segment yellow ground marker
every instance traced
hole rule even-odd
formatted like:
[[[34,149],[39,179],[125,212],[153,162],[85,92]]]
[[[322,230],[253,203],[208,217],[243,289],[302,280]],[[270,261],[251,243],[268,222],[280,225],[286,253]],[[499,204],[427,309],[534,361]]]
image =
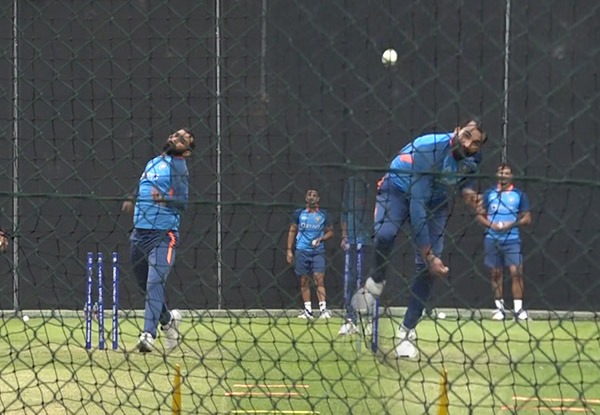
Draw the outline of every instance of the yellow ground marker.
[[[447,415],[449,414],[448,410],[449,406],[448,390],[447,383],[447,370],[443,367],[442,376],[440,382],[440,393],[438,410],[437,415]]]
[[[176,363],[175,370],[172,398],[172,415],[181,415],[182,411],[181,400],[181,380],[180,365]]]

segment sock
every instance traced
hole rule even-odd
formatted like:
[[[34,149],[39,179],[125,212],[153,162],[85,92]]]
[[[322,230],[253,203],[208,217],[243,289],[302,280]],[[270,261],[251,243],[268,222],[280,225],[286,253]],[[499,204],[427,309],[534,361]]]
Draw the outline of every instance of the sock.
[[[502,299],[498,299],[500,300],[495,300],[495,305],[498,310],[504,310],[504,300]]]
[[[515,298],[514,303],[514,311],[517,312],[521,311],[523,308],[523,301],[521,300],[516,300]]]
[[[321,301],[320,303],[319,301],[319,307],[320,311],[322,311],[326,310],[326,303],[325,301]]]
[[[304,305],[305,310],[309,311],[308,312],[312,313],[312,306],[311,302],[305,302]]]

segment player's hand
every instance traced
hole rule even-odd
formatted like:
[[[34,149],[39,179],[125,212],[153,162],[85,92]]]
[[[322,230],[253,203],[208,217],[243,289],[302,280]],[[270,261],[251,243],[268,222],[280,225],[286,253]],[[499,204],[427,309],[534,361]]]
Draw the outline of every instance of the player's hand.
[[[436,276],[441,277],[447,277],[449,274],[449,268],[445,265],[441,259],[437,257],[432,255],[428,261],[428,268],[430,273]]]
[[[341,246],[342,250],[347,251],[350,247],[350,243],[349,245],[347,237],[342,237],[341,243],[340,244],[340,248]]]
[[[292,251],[287,251],[286,259],[288,264],[293,264],[294,260],[294,256]]]
[[[157,203],[160,205],[165,206],[166,206],[166,201],[165,199],[159,191],[159,190],[154,187],[152,187],[151,190],[152,199]]]
[[[490,228],[495,231],[500,232],[506,232],[510,230],[513,226],[514,222],[497,222],[491,224]]]
[[[127,200],[123,202],[121,211],[128,213],[132,213],[134,210],[134,205],[132,201],[131,200]]]
[[[0,252],[4,253],[7,251],[8,245],[8,239],[5,234],[0,234]]]

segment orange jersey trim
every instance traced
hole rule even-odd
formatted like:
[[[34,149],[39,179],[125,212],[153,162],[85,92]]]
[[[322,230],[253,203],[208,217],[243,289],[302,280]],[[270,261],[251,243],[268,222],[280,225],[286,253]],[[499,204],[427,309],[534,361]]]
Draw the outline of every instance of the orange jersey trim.
[[[170,240],[167,253],[167,264],[171,264],[172,259],[173,255],[173,250],[176,244],[176,238],[173,232],[169,230],[168,235],[170,239]]]
[[[400,154],[399,156],[401,161],[404,162],[412,164],[413,162],[413,156],[410,154]]]

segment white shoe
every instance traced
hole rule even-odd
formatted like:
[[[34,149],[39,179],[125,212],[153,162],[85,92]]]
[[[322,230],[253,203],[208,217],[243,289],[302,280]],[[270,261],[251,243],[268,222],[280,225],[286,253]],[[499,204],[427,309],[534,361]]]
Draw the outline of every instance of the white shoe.
[[[505,310],[497,309],[493,315],[492,314],[492,319],[494,320],[501,321],[505,320],[506,316]]]
[[[419,352],[415,345],[411,341],[407,340],[402,340],[398,345],[395,350],[397,358],[417,359],[419,355]]]
[[[144,353],[152,352],[153,348],[154,348],[153,344],[155,340],[149,332],[143,332],[140,336],[138,342],[136,346],[139,352]]]
[[[373,319],[371,318],[367,321],[366,325],[363,325],[364,329],[364,335],[367,336],[371,336],[373,332]]]
[[[177,347],[179,343],[180,334],[179,332],[179,328],[182,318],[181,312],[176,309],[170,310],[171,317],[171,321],[166,325],[162,327],[162,331],[164,332],[165,336],[165,340],[164,345],[166,350],[169,351]]]
[[[347,321],[340,329],[338,332],[338,335],[350,335],[358,333],[359,331],[355,324],[351,321]]]
[[[309,311],[305,309],[303,309],[301,313],[298,316],[298,318],[303,319],[307,319],[311,320],[315,318],[314,317],[312,311]]]
[[[367,292],[371,294],[374,298],[379,298],[381,295],[386,282],[384,279],[383,281],[378,283],[373,280],[371,276],[366,280],[365,284],[365,288]]]
[[[528,315],[527,311],[523,309],[516,313],[516,316],[517,320],[528,320]]]
[[[325,309],[325,310],[320,311],[320,315],[319,318],[324,319],[330,319],[332,316],[331,312],[329,310]]]
[[[411,329],[407,331],[405,327],[404,326],[400,326],[398,332],[398,336],[396,337],[400,340],[405,340],[414,341],[417,339],[417,335],[415,329]]]

